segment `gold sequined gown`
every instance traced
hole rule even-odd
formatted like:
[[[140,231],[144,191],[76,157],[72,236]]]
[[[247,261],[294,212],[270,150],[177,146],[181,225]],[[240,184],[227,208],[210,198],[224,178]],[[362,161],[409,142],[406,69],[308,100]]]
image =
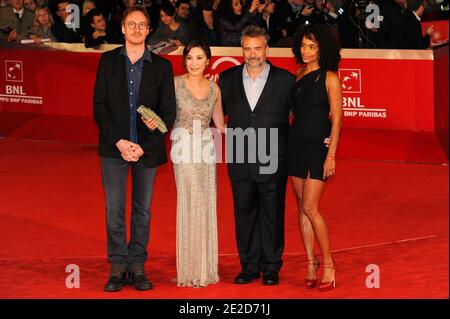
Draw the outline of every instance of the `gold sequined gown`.
[[[216,94],[214,85],[212,81],[207,97],[200,99],[196,98],[189,90],[181,77],[176,77],[176,90],[177,114],[173,132],[181,133],[176,140],[172,134],[172,144],[171,156],[174,163],[174,169],[177,192],[177,236],[176,241],[177,285],[184,287],[203,287],[219,281],[218,272],[218,251],[216,205],[216,166],[213,136],[209,128],[216,101]],[[198,135],[199,131],[203,136]]]

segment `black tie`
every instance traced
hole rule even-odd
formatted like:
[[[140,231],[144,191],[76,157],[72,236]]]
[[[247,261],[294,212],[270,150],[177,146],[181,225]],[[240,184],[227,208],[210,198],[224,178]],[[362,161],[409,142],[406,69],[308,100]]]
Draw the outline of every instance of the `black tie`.
[[[16,17],[19,22],[21,22],[20,14],[19,13],[15,13]]]

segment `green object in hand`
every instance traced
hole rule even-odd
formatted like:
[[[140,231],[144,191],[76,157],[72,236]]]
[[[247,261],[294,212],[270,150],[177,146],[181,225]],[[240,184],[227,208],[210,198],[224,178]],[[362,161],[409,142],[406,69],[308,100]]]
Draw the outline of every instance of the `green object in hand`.
[[[162,133],[166,133],[168,130],[163,120],[150,108],[143,105],[142,105],[137,108],[137,112],[142,115],[145,119],[149,120],[150,119],[155,119],[158,124],[157,129]]]

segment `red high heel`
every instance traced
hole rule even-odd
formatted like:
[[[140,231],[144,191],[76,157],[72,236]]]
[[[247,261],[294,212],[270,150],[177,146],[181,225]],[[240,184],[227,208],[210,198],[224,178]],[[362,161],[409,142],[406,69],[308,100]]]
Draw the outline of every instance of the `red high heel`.
[[[336,287],[335,270],[335,263],[333,259],[333,263],[329,264],[323,264],[323,267],[332,269],[331,280],[327,282],[321,282],[318,287],[318,290],[322,292],[328,291],[333,289]]]
[[[316,287],[317,285],[317,279],[308,279],[306,276],[305,279],[305,285],[307,289],[312,289]],[[310,264],[314,265],[314,266],[316,273],[320,266],[320,262],[317,257],[313,257],[315,258],[313,260],[309,260],[307,261],[307,265],[311,265]]]

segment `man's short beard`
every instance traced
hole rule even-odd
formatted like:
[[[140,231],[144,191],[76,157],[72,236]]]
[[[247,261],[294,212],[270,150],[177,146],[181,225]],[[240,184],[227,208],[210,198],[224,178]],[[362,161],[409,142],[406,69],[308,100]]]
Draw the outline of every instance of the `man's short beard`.
[[[258,68],[262,67],[263,63],[262,64],[261,60],[258,60],[258,64],[256,65],[252,65],[251,62],[253,61],[249,60],[244,62],[246,63],[246,65],[250,68],[258,69]]]

